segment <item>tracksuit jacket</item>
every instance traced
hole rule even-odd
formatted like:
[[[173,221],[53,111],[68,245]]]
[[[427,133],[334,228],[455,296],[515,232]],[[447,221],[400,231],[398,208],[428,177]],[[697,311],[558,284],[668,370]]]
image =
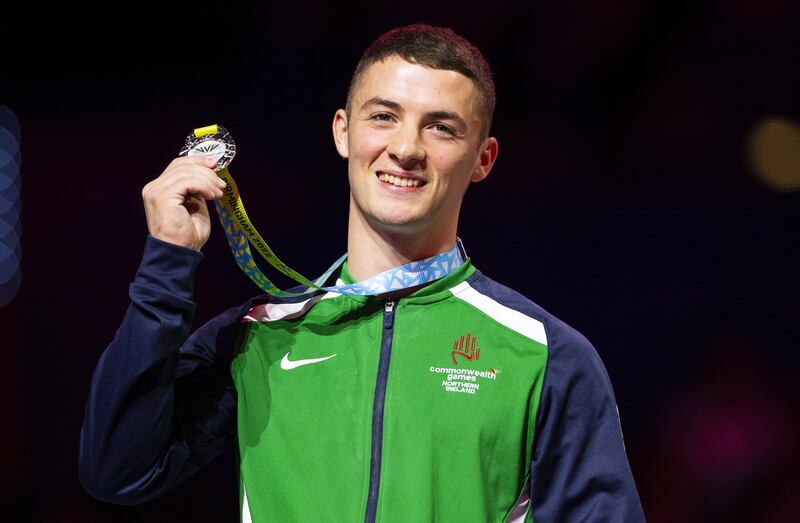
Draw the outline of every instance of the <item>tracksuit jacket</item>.
[[[260,296],[223,313],[192,334],[194,274],[203,254],[148,237],[143,259],[130,290],[131,304],[115,337],[101,357],[93,377],[81,435],[80,476],[86,490],[100,499],[123,504],[144,502],[170,490],[232,444],[239,450],[241,521],[432,521],[639,522],[645,519],[625,453],[613,390],[598,354],[583,336],[526,298],[484,276],[468,261],[448,276],[398,300],[320,292],[291,300]],[[338,276],[342,282],[352,283],[345,266]]]

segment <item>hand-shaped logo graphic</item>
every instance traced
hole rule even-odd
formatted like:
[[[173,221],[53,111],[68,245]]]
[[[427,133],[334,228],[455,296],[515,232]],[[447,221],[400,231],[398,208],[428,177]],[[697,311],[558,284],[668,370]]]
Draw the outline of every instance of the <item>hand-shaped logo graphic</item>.
[[[462,336],[454,341],[454,347],[451,356],[455,365],[459,365],[456,359],[456,355],[463,356],[468,361],[479,360],[480,348],[476,347],[477,338],[468,333],[466,337]]]

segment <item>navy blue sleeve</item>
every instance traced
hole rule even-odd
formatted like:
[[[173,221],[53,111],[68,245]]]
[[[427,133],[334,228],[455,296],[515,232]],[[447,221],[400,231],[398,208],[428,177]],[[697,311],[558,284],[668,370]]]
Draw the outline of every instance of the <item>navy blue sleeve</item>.
[[[237,340],[242,307],[231,309],[217,317],[188,337],[195,309],[193,300],[195,272],[204,255],[199,252],[148,237],[143,258],[129,292],[131,303],[113,340],[102,354],[92,378],[81,435],[79,463],[80,480],[88,492],[99,499],[120,504],[134,504],[152,499],[168,491],[210,461],[232,443],[235,429],[236,395],[229,368]]]
[[[616,403],[609,378],[597,352],[585,338],[572,328],[551,317],[548,327],[548,360],[538,414],[534,453],[531,468],[531,514],[535,523],[556,522],[644,522],[645,518],[625,451]]]

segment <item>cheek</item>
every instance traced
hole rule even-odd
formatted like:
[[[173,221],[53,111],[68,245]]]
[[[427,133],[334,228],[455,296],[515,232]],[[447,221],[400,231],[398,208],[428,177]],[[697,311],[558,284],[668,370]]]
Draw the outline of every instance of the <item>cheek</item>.
[[[442,152],[430,157],[431,161],[436,165],[437,170],[441,173],[446,174],[443,178],[448,187],[457,187],[460,189],[467,185],[472,174],[474,166],[474,158],[460,154],[451,154],[447,152]]]
[[[371,132],[373,133],[356,133],[351,137],[350,148],[351,155],[353,155],[360,160],[364,161],[371,162],[379,156],[385,147],[384,141],[380,133]]]

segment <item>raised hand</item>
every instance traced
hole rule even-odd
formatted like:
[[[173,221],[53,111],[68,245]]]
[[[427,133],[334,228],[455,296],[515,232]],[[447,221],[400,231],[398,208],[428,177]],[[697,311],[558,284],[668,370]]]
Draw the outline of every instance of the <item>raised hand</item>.
[[[214,157],[198,155],[174,159],[159,177],[145,185],[142,192],[149,232],[154,237],[167,242],[191,248],[199,251],[207,241],[210,234],[210,219],[206,200],[218,199],[222,197],[225,183],[212,169],[216,164]]]

